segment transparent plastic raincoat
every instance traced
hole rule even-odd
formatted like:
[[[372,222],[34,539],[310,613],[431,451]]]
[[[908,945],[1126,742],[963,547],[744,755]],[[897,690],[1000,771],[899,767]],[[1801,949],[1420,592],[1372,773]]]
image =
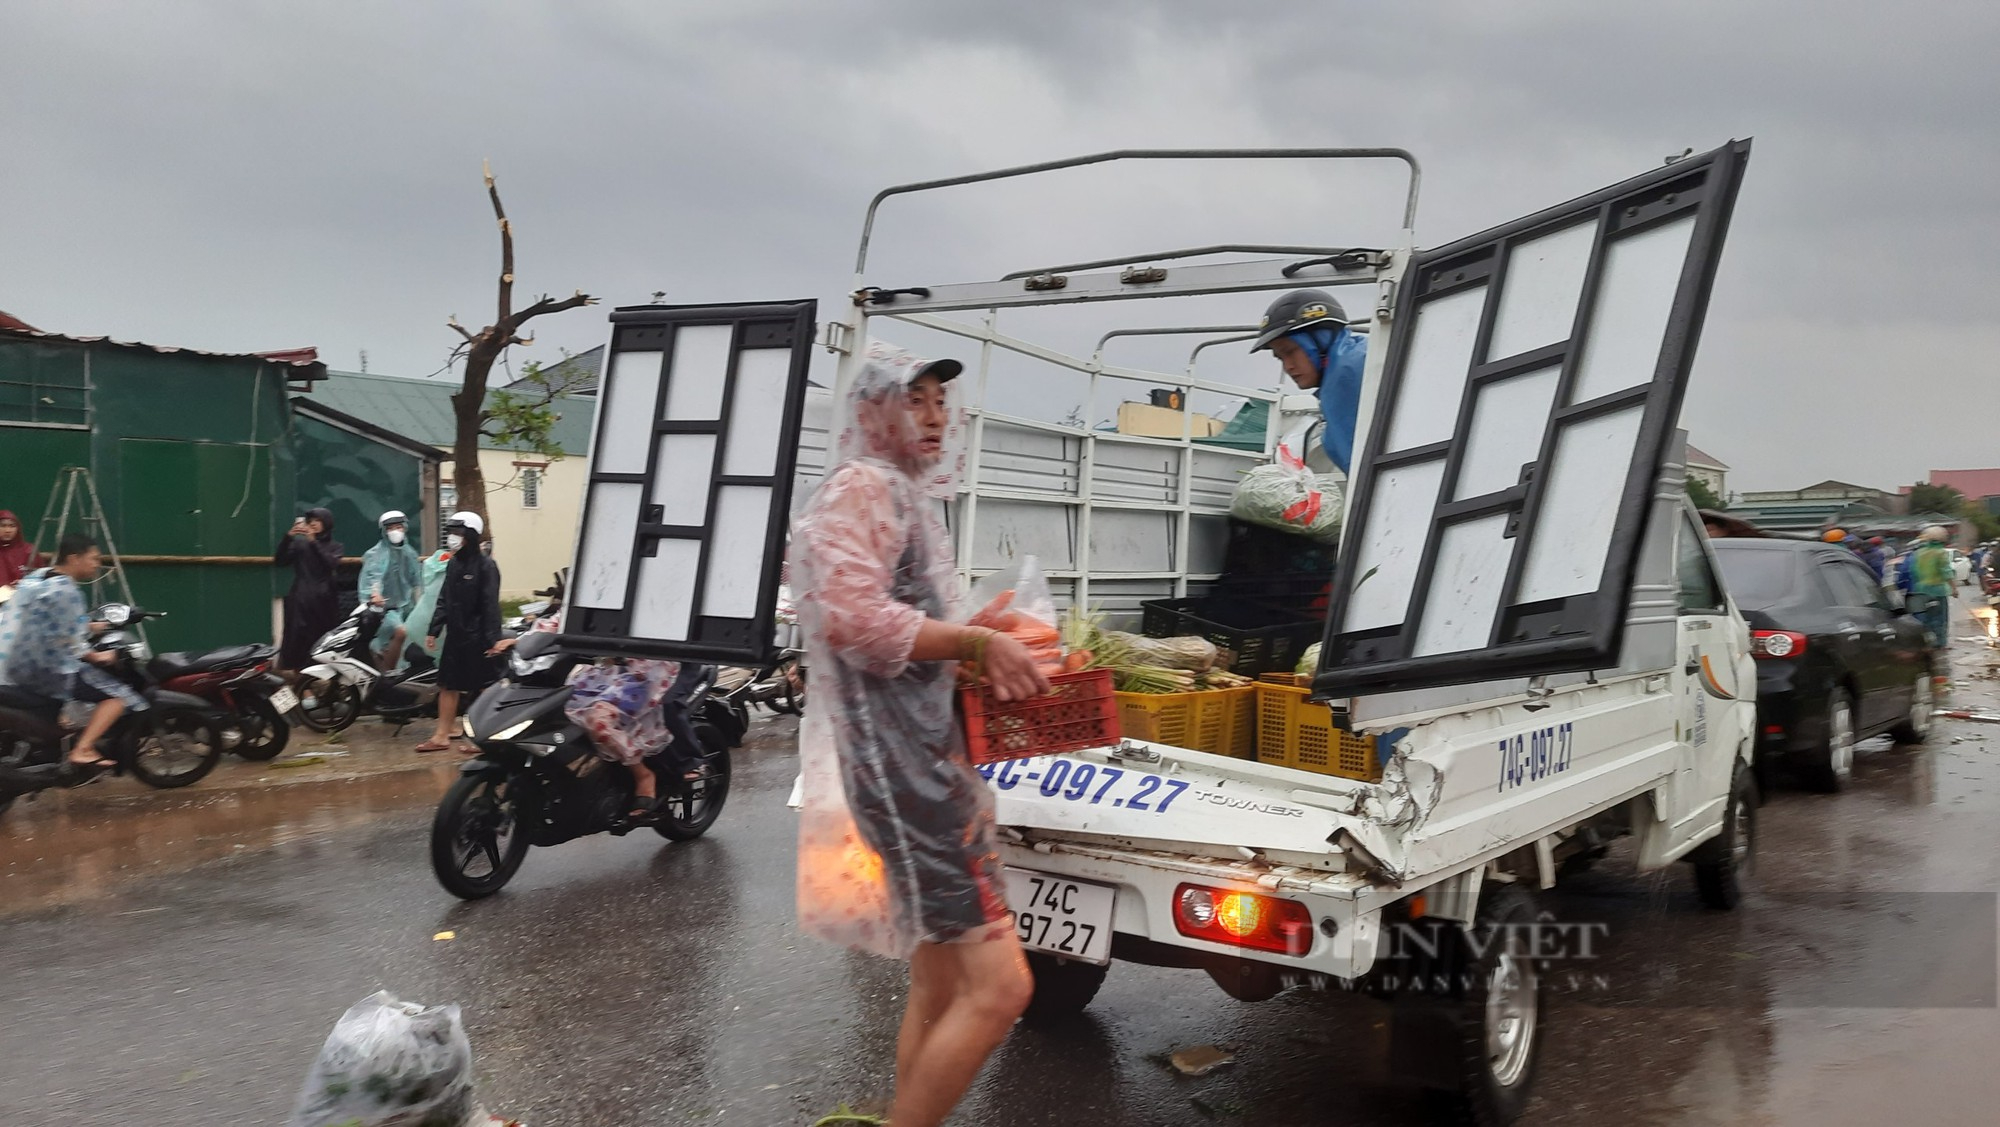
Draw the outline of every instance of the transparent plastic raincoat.
[[[907,390],[926,362],[893,346],[873,342],[842,410],[832,467],[795,524],[791,545],[791,577],[814,679],[814,699],[801,730],[801,809],[798,902],[802,930],[830,941],[894,957],[907,957],[917,943],[980,938],[1007,916],[995,843],[992,799],[967,757],[954,709],[955,662],[908,660],[925,619],[958,620],[961,601],[941,504],[954,493],[964,460],[963,430],[949,382],[943,450],[934,458],[921,453]]]

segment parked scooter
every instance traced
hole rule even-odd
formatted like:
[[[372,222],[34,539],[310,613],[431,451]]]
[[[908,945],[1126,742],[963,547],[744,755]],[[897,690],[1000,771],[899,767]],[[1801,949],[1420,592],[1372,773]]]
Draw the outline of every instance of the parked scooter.
[[[349,728],[362,714],[371,712],[401,724],[423,717],[435,717],[439,690],[436,665],[419,643],[407,642],[404,669],[386,674],[379,670],[372,644],[384,617],[385,610],[361,601],[347,619],[315,643],[313,664],[299,673],[297,718],[307,729],[328,734]]]
[[[204,698],[225,715],[218,733],[224,748],[247,760],[266,761],[277,757],[288,744],[290,727],[284,716],[298,706],[299,699],[271,669],[278,650],[270,645],[244,645],[204,651],[159,654],[148,663],[148,671],[162,689]]]
[[[99,744],[99,753],[114,761],[113,773],[129,773],[150,786],[167,789],[190,785],[211,772],[223,751],[218,732],[227,718],[207,700],[157,686],[147,668],[151,656],[145,642],[126,627],[166,615],[120,604],[106,604],[95,617],[111,627],[93,640],[92,650],[114,654],[114,661],[102,668],[147,697],[149,709],[123,712]],[[17,798],[59,786],[76,786],[93,780],[99,772],[67,763],[71,745],[89,717],[89,708],[12,686],[0,686],[0,812]]]
[[[479,899],[499,891],[518,869],[530,845],[549,846],[602,831],[621,836],[642,826],[629,818],[634,790],[629,771],[598,756],[586,730],[570,722],[563,709],[572,692],[565,683],[581,658],[562,649],[557,634],[536,631],[525,636],[509,655],[509,677],[484,691],[462,720],[464,731],[480,750],[440,802],[433,823],[430,848],[434,872],[446,890],[464,899]],[[680,691],[662,704],[676,743],[646,761],[655,767],[663,800],[648,824],[669,841],[698,838],[716,821],[726,800],[731,779],[730,749],[740,745],[746,730],[734,711],[711,694],[714,667],[703,666],[675,685]],[[697,778],[686,779],[689,745]]]

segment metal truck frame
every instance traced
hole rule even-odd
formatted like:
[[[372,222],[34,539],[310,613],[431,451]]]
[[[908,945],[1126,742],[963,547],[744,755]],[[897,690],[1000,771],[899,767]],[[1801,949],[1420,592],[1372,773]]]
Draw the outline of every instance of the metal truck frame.
[[[1451,1114],[1478,1122],[1509,1122],[1523,1107],[1539,1047],[1539,941],[1531,889],[1552,887],[1562,869],[1590,863],[1618,836],[1633,836],[1640,869],[1693,860],[1706,904],[1733,908],[1750,865],[1756,798],[1749,771],[1755,688],[1745,624],[1720,587],[1704,533],[1684,495],[1674,422],[1714,263],[1708,258],[1695,301],[1676,304],[1681,348],[1654,389],[1551,415],[1552,424],[1644,400],[1650,412],[1618,526],[1626,555],[1608,567],[1602,593],[1618,607],[1554,666],[1452,654],[1444,677],[1349,677],[1373,693],[1351,701],[1355,728],[1388,753],[1380,781],[1367,782],[1140,742],[990,767],[1011,884],[1037,979],[1036,1015],[1068,1013],[1087,1005],[1111,960],[1203,969],[1235,997],[1259,1000],[1297,983],[1361,988],[1392,1001],[1394,1071],[1435,1091]],[[1073,512],[1074,556],[1049,569],[1061,600],[1121,613],[1142,598],[1184,594],[1216,576],[1218,550],[1201,528],[1226,516],[1232,471],[1269,457],[1282,423],[1274,408],[1260,455],[1203,448],[1187,432],[1177,441],[1096,432],[987,411],[985,391],[995,349],[1014,352],[1089,378],[1093,418],[1106,379],[1281,402],[1283,394],[1206,381],[1193,373],[1201,348],[1240,338],[1241,326],[1204,326],[1186,372],[1157,372],[1105,363],[1104,344],[1132,330],[1108,331],[1091,357],[1074,356],[998,331],[1002,309],[1201,294],[1260,293],[1301,286],[1365,288],[1371,346],[1364,386],[1345,563],[1368,551],[1352,509],[1366,513],[1371,475],[1397,457],[1378,440],[1385,373],[1405,353],[1397,317],[1454,280],[1437,278],[1413,237],[1420,167],[1396,148],[1116,152],[884,189],[867,208],[849,317],[827,327],[822,343],[840,355],[837,398],[877,321],[912,323],[979,344],[969,371],[972,457],[954,520],[962,571],[969,577],[1005,564],[1007,539],[991,535],[981,508],[1031,504]],[[991,282],[887,288],[866,284],[867,254],[881,204],[900,195],[1120,160],[1403,160],[1410,176],[1400,239],[1388,248],[1216,245],[1022,270]],[[1106,567],[1098,527],[1126,513],[1168,510],[1174,522],[1171,563],[1159,571]],[[1054,438],[1075,452],[1076,474],[1037,490],[993,482],[1010,434]],[[1119,453],[1136,448],[1177,459],[1164,494],[1132,495]],[[1720,192],[1732,197],[1746,144],[1697,158],[1736,162]],[[1542,494],[1526,486],[1473,512],[1498,511]],[[1703,233],[1719,248],[1728,201]],[[1240,253],[1282,255],[1241,261],[1190,261]],[[1331,642],[1351,587],[1338,588]],[[1538,359],[1574,368],[1560,347]]]

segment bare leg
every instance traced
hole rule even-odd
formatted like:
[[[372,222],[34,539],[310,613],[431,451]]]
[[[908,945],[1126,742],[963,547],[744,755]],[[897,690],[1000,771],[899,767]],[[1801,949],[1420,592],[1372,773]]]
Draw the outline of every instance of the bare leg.
[[[393,631],[391,643],[378,656],[378,666],[383,673],[393,672],[400,659],[407,642],[407,630],[399,626]]]
[[[939,944],[920,944],[911,957],[910,990],[899,1035],[896,1074],[899,1078],[911,1074],[934,1025],[942,1017],[952,998],[958,969],[954,960],[944,955]]]
[[[949,1000],[905,1061],[899,1059],[895,1099],[889,1119],[893,1127],[937,1127],[957,1104],[991,1053],[1012,1028],[1032,997],[1033,983],[1011,921],[995,925],[990,940],[928,946],[953,967]],[[917,1002],[914,981],[916,963],[913,958],[913,1005]]]
[[[124,704],[116,699],[109,699],[97,703],[85,728],[71,749],[68,758],[73,763],[90,763],[101,757],[95,749],[95,744],[110,728],[124,711]]]
[[[457,713],[460,695],[457,690],[440,690],[438,701],[438,719],[433,738],[436,743],[449,743],[456,733]]]

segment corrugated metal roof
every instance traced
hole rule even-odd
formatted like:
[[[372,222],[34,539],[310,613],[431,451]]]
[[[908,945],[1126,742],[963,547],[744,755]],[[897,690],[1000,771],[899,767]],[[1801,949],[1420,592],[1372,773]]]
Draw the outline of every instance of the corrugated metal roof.
[[[1707,468],[1727,470],[1731,467],[1689,443],[1686,447],[1685,455],[1687,464]]]
[[[250,359],[280,365],[299,370],[294,378],[313,380],[321,379],[326,372],[325,365],[317,359],[316,349],[308,347],[262,353],[221,353],[189,348],[149,344],[133,341],[117,341],[105,336],[84,337],[27,329],[0,327],[0,337],[11,337],[79,344],[102,344],[114,347],[149,351],[161,354],[184,354],[222,359]]]
[[[559,386],[568,386],[570,395],[595,397],[598,392],[600,376],[603,362],[604,346],[599,345],[583,353],[569,357],[557,364],[549,366],[545,371]],[[520,390],[529,388],[527,379],[521,378],[505,386],[509,389]]]
[[[460,385],[442,380],[330,371],[324,381],[315,386],[310,396],[311,401],[429,445],[448,449],[454,441],[455,425],[451,399]],[[587,453],[596,400],[575,395],[559,399],[552,405],[559,417],[551,436],[567,456],[581,457]],[[513,449],[488,439],[480,444],[485,449]]]

